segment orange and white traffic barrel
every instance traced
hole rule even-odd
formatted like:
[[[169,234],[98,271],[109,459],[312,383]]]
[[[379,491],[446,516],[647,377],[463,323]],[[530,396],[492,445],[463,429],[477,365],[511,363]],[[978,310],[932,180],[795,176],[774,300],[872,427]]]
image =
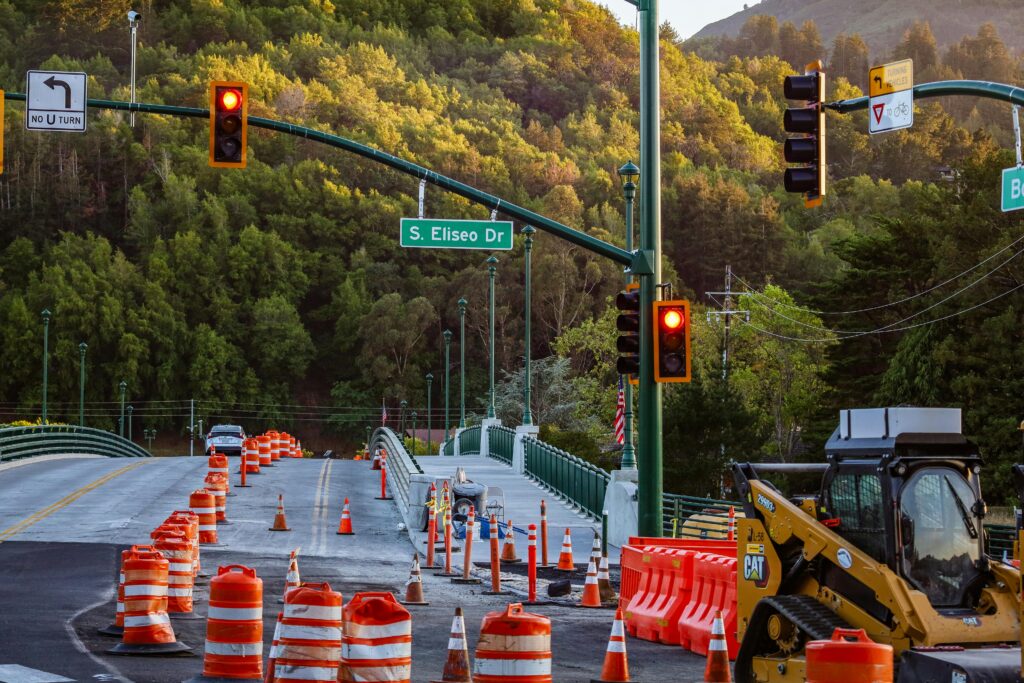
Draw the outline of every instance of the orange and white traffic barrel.
[[[263,586],[254,569],[241,565],[219,566],[217,575],[211,579],[203,671],[201,676],[192,679],[187,683],[201,683],[211,681],[248,681],[263,683],[262,657],[263,643]]]
[[[214,494],[206,489],[201,489],[190,494],[189,505],[192,511],[198,515],[199,521],[199,544],[218,544],[216,521],[216,500]]]
[[[508,606],[505,610],[488,613],[483,619],[480,636],[476,649],[473,678],[476,683],[552,683],[550,646],[551,620],[544,616],[525,612],[521,604],[515,603]]]
[[[259,464],[261,468],[273,466],[272,461],[272,439],[267,435],[262,435],[256,438]]]
[[[103,635],[122,637],[124,629],[124,613],[125,609],[124,598],[124,584],[125,580],[124,567],[124,563],[132,550],[122,550],[119,568],[119,572],[115,618],[111,624],[97,631]]]
[[[132,546],[124,565],[125,582],[124,589],[125,600],[124,629],[121,643],[107,651],[112,654],[164,654],[187,651],[192,649],[177,641],[167,613],[168,561],[151,546]]]
[[[205,488],[215,495],[216,521],[217,524],[227,524],[226,509],[227,484],[225,475],[217,473],[207,475],[204,481]]]
[[[218,454],[214,452],[208,458],[208,474],[213,474],[218,473],[227,476],[229,475],[227,455],[222,454]]]
[[[409,683],[411,676],[411,658],[412,630],[411,615],[397,600],[393,594],[381,592],[364,592],[355,594],[344,610],[344,634],[342,644],[342,662],[338,680],[344,682],[359,682],[368,681],[394,683]]]
[[[247,474],[260,474],[260,463],[257,439],[249,437],[243,441],[243,463]]]
[[[280,446],[281,448],[280,434],[276,431],[269,431],[265,434],[270,438],[270,453],[272,462],[277,462],[281,456]]]
[[[190,615],[193,611],[193,578],[192,549],[184,531],[171,527],[162,527],[154,531],[153,546],[168,562],[167,612]]]
[[[338,680],[342,641],[342,594],[332,590],[328,583],[306,584],[288,592],[286,596],[278,646],[273,683],[314,683],[327,682],[334,683]]]
[[[191,510],[177,510],[172,512],[164,522],[162,526],[169,525],[173,527],[180,528],[184,530],[189,541],[192,553],[193,577],[198,575],[200,568],[199,541],[199,516]]]

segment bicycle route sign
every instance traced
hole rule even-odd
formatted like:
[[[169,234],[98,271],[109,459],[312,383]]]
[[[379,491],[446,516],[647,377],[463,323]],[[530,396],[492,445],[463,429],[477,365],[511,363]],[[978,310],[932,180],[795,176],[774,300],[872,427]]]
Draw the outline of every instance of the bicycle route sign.
[[[871,68],[869,75],[869,133],[874,134],[908,128],[913,125],[913,61],[908,59]]]

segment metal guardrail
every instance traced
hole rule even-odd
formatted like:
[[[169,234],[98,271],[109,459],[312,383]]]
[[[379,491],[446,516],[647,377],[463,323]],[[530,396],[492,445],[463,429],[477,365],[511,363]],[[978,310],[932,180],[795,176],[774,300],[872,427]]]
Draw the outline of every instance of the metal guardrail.
[[[11,427],[0,429],[0,462],[43,455],[62,454],[83,454],[110,457],[150,457],[149,453],[142,447],[115,434],[97,429],[70,425],[39,425],[24,427]]]
[[[480,450],[481,434],[481,426],[476,426],[467,428],[461,431],[458,436],[459,440],[459,455],[468,455],[479,454]]]
[[[511,466],[516,433],[515,430],[502,426],[493,426],[488,428],[488,456]]]
[[[455,452],[455,440],[456,439],[452,438],[447,440],[443,443],[441,451],[444,456],[453,456]]]
[[[410,505],[410,479],[412,474],[422,474],[423,470],[413,456],[409,454],[401,440],[390,428],[380,427],[375,430],[371,438],[371,452],[382,446],[386,451],[387,483],[392,494],[397,497],[401,498],[403,509],[408,509]]]
[[[606,489],[611,477],[608,472],[564,451],[531,437],[525,437],[523,441],[525,449],[525,473],[543,486],[588,515],[597,519],[601,519]]]

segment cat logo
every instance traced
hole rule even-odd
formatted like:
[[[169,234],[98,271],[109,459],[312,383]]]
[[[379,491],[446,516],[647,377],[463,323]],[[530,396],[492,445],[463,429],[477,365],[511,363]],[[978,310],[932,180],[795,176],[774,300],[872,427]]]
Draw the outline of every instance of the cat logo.
[[[745,580],[753,582],[756,587],[763,588],[767,585],[769,573],[769,568],[764,555],[754,554],[745,554],[743,562],[743,575]]]

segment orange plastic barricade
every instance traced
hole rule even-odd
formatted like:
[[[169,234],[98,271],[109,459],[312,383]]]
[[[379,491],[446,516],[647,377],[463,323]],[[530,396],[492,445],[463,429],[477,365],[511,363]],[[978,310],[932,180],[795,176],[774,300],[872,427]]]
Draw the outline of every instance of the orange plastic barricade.
[[[693,585],[689,601],[678,620],[679,643],[684,648],[701,655],[706,655],[716,611],[721,611],[725,626],[726,640],[730,659],[735,659],[739,646],[736,637],[736,559],[708,553],[695,553],[693,561]]]
[[[840,681],[851,683],[893,683],[893,651],[890,645],[876,643],[871,640],[863,629],[842,629],[836,628],[830,640],[813,641],[806,644],[806,683],[833,683]]]
[[[476,650],[473,679],[477,683],[552,683],[550,646],[551,624],[550,619],[544,616],[525,612],[521,604],[514,603],[507,606],[505,610],[488,613],[483,620]]]
[[[190,494],[189,505],[192,511],[198,515],[199,525],[199,544],[218,544],[216,521],[216,499],[214,494],[206,489],[201,489]]]
[[[275,431],[268,431],[266,435],[270,437],[270,448],[271,460],[276,463],[281,457],[281,445],[280,434]]]
[[[223,474],[226,478],[229,474],[227,455],[214,453],[209,456],[208,461],[208,474]]]
[[[729,557],[737,557],[737,543],[733,541],[710,539],[684,538],[630,537],[628,545],[641,547],[646,546],[667,547],[693,550],[721,555]]]
[[[112,654],[165,654],[191,650],[188,646],[177,641],[167,613],[168,561],[151,546],[132,546],[124,564],[124,631],[121,643],[107,651]]]
[[[266,467],[272,467],[272,439],[267,435],[262,435],[256,438],[259,464],[261,468]]]
[[[151,533],[154,547],[168,562],[167,612],[177,614],[191,614],[193,610],[193,550],[183,529],[169,526],[163,526]]]
[[[199,551],[199,516],[191,510],[176,510],[162,523],[161,528],[178,528],[185,532],[190,547],[193,577],[197,576],[200,568]]]
[[[390,592],[363,592],[355,594],[344,610],[344,635],[342,641],[342,662],[338,680],[344,682],[366,682],[408,683],[411,679],[411,660],[412,630],[411,615]]]
[[[246,438],[243,443],[243,461],[245,468],[247,474],[260,474],[260,462],[258,444],[256,438]]]
[[[332,590],[328,583],[303,585],[286,592],[273,683],[316,683],[337,681],[341,657],[342,635],[342,594]]]
[[[627,605],[625,612],[628,633],[641,639],[679,645],[678,619],[689,602],[692,583],[695,552],[689,550],[646,546],[643,550],[641,561],[645,567],[640,576],[638,588]]]
[[[262,580],[257,577],[254,569],[241,565],[220,566],[216,576],[211,579],[203,671],[201,677],[194,678],[188,683],[228,679],[242,681],[263,681],[262,660],[263,638],[263,601]]]
[[[204,483],[206,489],[212,492],[215,498],[216,518],[216,523],[223,524],[227,522],[226,513],[226,503],[227,489],[226,476],[218,473],[211,473],[206,476]]]

